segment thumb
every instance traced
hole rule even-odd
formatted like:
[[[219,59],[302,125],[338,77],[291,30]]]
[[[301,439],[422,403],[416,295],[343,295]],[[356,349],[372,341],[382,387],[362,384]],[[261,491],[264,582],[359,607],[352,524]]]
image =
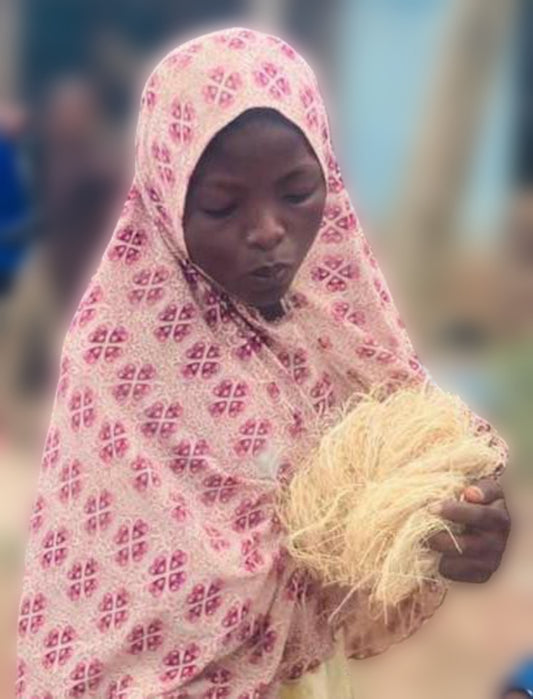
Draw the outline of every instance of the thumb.
[[[468,502],[476,504],[490,504],[497,500],[502,499],[504,496],[502,488],[498,481],[490,478],[480,480],[476,483],[469,486],[463,491],[463,498]]]

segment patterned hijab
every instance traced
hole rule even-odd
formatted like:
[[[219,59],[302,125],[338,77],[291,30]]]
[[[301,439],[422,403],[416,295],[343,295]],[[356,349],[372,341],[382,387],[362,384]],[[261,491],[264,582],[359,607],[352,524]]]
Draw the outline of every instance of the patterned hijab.
[[[45,446],[31,526],[19,623],[18,696],[38,699],[66,697],[228,697],[239,699],[276,696],[280,681],[297,678],[324,660],[332,652],[333,628],[326,621],[339,600],[297,570],[283,548],[284,535],[274,512],[274,496],[284,479],[314,443],[317,423],[353,393],[378,384],[416,380],[423,375],[379,270],[356,219],[333,152],[325,109],[313,73],[303,59],[281,39],[243,29],[230,29],[192,40],[167,55],[149,78],[143,94],[137,135],[135,177],[120,219],[71,324],[64,345],[53,414]],[[302,129],[323,167],[329,193],[319,234],[284,301],[285,314],[271,323],[221,290],[188,260],[181,223],[190,175],[213,136],[247,109],[260,107],[275,109]],[[409,603],[408,614],[382,621],[369,619],[363,599],[350,601],[349,653],[361,655],[377,652],[412,631],[440,602],[440,590],[431,588]]]

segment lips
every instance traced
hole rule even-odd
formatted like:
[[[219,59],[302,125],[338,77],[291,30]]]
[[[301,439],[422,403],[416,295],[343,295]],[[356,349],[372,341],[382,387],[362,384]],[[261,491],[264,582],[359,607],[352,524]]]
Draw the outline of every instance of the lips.
[[[271,265],[266,265],[256,268],[251,272],[251,276],[260,279],[281,281],[286,275],[290,269],[290,266],[282,263],[278,263]]]

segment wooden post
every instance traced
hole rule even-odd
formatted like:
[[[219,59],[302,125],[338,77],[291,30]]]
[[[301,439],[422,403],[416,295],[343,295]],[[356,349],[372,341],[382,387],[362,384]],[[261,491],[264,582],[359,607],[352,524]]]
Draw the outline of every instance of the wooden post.
[[[414,144],[398,199],[387,225],[389,249],[394,255],[395,278],[393,285],[405,301],[406,315],[414,327],[429,332],[437,303],[444,293],[449,261],[454,250],[454,233],[457,223],[456,217],[478,141],[477,135],[495,68],[516,10],[516,0],[455,0],[448,29]]]
[[[278,32],[285,26],[285,10],[286,0],[248,0],[248,15],[254,27],[266,31]]]
[[[20,0],[0,0],[0,101],[10,102],[16,99],[18,71],[18,43],[20,39],[19,22]]]

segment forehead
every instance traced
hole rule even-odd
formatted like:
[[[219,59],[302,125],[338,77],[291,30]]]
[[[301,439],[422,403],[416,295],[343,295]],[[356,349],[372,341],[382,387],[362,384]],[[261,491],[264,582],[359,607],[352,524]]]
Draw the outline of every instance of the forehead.
[[[313,148],[304,134],[293,124],[274,113],[262,113],[250,114],[245,112],[241,117],[217,134],[210,142],[202,154],[194,173],[195,182],[210,179],[210,175],[244,176],[257,170],[266,175],[268,171],[281,172],[298,167],[308,171],[319,171],[321,166]]]

